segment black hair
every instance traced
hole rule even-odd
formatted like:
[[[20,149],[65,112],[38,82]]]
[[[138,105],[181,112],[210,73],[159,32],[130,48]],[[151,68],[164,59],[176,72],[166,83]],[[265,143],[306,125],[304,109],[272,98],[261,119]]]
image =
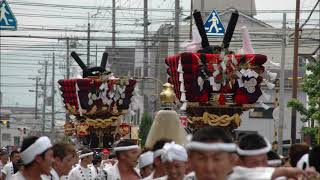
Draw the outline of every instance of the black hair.
[[[40,137],[34,136],[30,136],[28,137],[27,137],[23,139],[20,151],[22,152],[32,145],[33,143],[34,145],[35,141]],[[24,165],[26,168],[30,167],[33,163],[35,161],[33,161],[27,164],[24,163]]]
[[[17,150],[13,150],[10,154],[10,158],[11,158],[16,154],[17,154],[21,153]]]
[[[92,160],[93,165],[96,165],[102,161],[102,157],[97,153],[95,153],[93,157],[93,162]]]
[[[320,172],[320,145],[316,145],[318,146],[313,147],[309,154],[309,165],[314,167],[319,174]]]
[[[292,167],[296,167],[297,163],[301,158],[303,155],[309,152],[309,147],[308,145],[303,143],[298,143],[300,144],[295,144],[290,147],[289,151],[290,163]]]
[[[271,150],[271,152],[270,150],[267,154],[268,160],[280,160],[281,159],[279,155],[275,152]]]
[[[267,147],[267,143],[263,137],[261,135],[257,134],[247,134],[240,139],[239,144],[239,148],[245,150],[254,150],[263,148]]]
[[[153,146],[152,151],[156,151],[157,150],[162,149],[165,144],[168,143],[172,142],[172,140],[170,139],[166,139],[165,138],[157,140]]]
[[[220,127],[204,127],[195,132],[195,133],[192,138],[192,141],[205,142],[215,142],[232,143],[233,141],[231,135],[222,128]]]
[[[121,140],[116,146],[117,147],[122,147],[136,145],[135,141],[134,141],[130,139],[123,139],[125,140]],[[119,158],[120,153],[124,151],[116,151],[118,152],[114,152],[116,153],[116,157]]]
[[[80,155],[83,154],[91,153],[92,151],[89,149],[86,148],[82,150],[80,154]]]
[[[116,158],[116,154],[112,153],[108,156],[108,159],[111,159]]]

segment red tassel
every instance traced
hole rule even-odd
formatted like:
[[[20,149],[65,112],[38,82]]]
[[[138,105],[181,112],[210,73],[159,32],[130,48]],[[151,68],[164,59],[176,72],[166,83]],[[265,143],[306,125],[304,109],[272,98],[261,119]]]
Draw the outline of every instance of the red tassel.
[[[223,92],[222,92],[219,97],[219,104],[221,105],[225,105],[225,97]]]

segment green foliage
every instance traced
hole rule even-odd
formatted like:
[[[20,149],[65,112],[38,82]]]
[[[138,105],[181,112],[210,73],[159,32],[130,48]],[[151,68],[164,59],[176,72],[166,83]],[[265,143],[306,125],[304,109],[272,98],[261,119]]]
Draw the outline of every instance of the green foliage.
[[[152,124],[152,118],[146,113],[144,113],[142,119],[142,120],[139,127],[139,137],[141,140],[141,146],[144,147],[148,134]]]
[[[310,74],[306,75],[303,79],[302,84],[302,88],[304,92],[308,95],[308,107],[306,108],[301,102],[296,99],[293,99],[288,102],[287,106],[290,107],[294,108],[302,115],[302,119],[300,119],[304,122],[311,122],[311,127],[314,127],[314,121],[320,121],[320,61],[316,61],[318,62],[311,63],[307,65],[307,70],[311,72]]]

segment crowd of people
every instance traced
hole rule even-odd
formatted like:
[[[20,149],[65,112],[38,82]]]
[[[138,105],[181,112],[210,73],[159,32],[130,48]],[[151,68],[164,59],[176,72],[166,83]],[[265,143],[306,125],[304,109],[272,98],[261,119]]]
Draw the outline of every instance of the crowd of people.
[[[271,150],[272,148],[267,139],[258,134],[249,134],[242,137],[238,142],[234,142],[232,138],[224,129],[216,127],[207,127],[199,130],[187,139],[187,143],[180,145],[169,139],[160,139],[150,148],[141,149],[135,142],[129,139],[124,139],[117,142],[112,149],[105,149],[98,151],[82,148],[79,152],[72,143],[57,143],[53,145],[48,137],[38,137],[32,136],[24,139],[19,150],[15,150],[9,153],[5,148],[0,151],[0,180],[137,180],[139,179],[150,180],[154,179],[159,180],[266,180],[297,179],[320,180],[320,146],[310,147],[305,144],[296,144],[291,147],[289,153],[289,159],[286,160]]]

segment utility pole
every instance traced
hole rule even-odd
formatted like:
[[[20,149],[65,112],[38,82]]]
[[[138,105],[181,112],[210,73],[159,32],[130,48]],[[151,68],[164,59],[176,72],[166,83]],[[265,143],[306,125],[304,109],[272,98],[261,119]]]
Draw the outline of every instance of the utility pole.
[[[116,34],[115,29],[115,20],[116,16],[115,5],[116,4],[115,0],[112,0],[112,50],[114,50],[115,46],[115,32]]]
[[[285,93],[284,89],[285,81],[285,58],[286,52],[285,54],[286,46],[286,13],[283,13],[283,19],[282,38],[282,49],[281,60],[280,69],[281,67],[280,74],[280,87],[279,106],[279,112],[278,131],[278,146],[277,153],[281,155],[283,154],[283,134],[284,118],[285,98]]]
[[[70,52],[70,46],[69,37],[67,37],[66,40],[67,45],[66,60],[66,75],[68,80],[70,77],[70,58],[68,57],[70,57],[69,53],[70,54],[69,50]]]
[[[43,98],[42,113],[42,135],[45,135],[45,125],[46,119],[45,121],[45,116],[46,110],[45,112],[46,104],[46,97],[47,99],[46,95],[47,91],[46,93],[47,89],[47,69],[48,63],[49,62],[45,61],[45,72],[44,77],[43,92]]]
[[[88,14],[88,29],[87,34],[88,32],[87,37],[87,66],[90,66],[90,25],[89,16],[89,12]]]
[[[148,0],[144,0],[144,50],[143,67],[143,77],[148,77],[148,39],[147,41],[148,35]],[[147,97],[144,93],[145,83],[145,81],[142,81],[141,91],[144,98],[144,111],[147,112],[148,108]]]
[[[180,0],[175,0],[175,24],[174,39],[174,52],[176,55],[179,51],[179,25],[180,17],[179,19],[180,15]]]
[[[298,77],[298,57],[299,39],[299,30],[300,10],[300,0],[296,0],[296,9],[295,24],[294,43],[294,47],[293,72],[292,99],[297,99]],[[295,109],[293,108],[292,107],[291,122],[291,143],[294,144],[296,143],[296,116],[297,114]]]
[[[53,53],[52,62],[52,82],[51,87],[52,85],[51,89],[52,103],[51,102],[52,107],[51,120],[51,141],[54,142],[54,136],[55,132],[54,134],[55,120],[55,53]]]
[[[97,66],[98,62],[97,58],[98,52],[98,48],[96,43],[96,48],[95,61],[95,66]]]
[[[191,0],[190,3],[191,3],[190,6],[190,25],[189,29],[190,27],[189,34],[189,39],[192,39],[192,23],[193,15],[192,17],[193,11],[193,0]]]
[[[35,97],[35,119],[37,123],[38,115],[38,89],[40,78],[38,77],[36,77],[36,82]]]

